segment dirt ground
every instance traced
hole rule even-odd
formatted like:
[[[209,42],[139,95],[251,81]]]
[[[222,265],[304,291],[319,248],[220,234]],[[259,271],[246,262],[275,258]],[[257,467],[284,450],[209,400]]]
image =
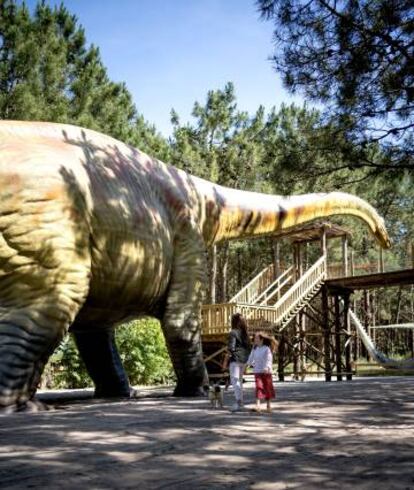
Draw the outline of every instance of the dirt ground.
[[[206,399],[177,399],[167,396],[169,390],[142,390],[140,398],[130,401],[70,400],[60,404],[62,408],[51,412],[12,415],[0,417],[0,489],[181,489],[317,489],[414,489],[414,377],[366,378],[341,383],[316,381],[301,383],[277,383],[277,398],[272,415],[246,412],[231,414],[228,409],[212,410]],[[253,385],[246,382],[247,402],[253,402]],[[227,407],[232,403],[232,395],[230,391],[224,396]]]

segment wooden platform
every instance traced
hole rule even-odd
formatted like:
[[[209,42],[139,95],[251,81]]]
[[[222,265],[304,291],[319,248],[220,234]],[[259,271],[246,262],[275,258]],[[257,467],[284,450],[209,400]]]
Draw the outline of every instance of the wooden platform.
[[[327,288],[329,294],[335,294],[336,292],[346,290],[350,292],[363,289],[373,289],[382,287],[401,286],[414,284],[414,269],[407,269],[395,271],[370,274],[358,276],[351,276],[325,280],[325,285]]]

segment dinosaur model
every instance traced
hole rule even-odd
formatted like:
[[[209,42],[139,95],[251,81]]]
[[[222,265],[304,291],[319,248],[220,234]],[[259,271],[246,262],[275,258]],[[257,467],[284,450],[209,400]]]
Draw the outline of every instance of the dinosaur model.
[[[97,396],[129,396],[130,387],[114,343],[114,325],[143,314],[152,315],[160,320],[177,378],[176,395],[196,395],[207,377],[202,356],[200,334],[200,312],[205,274],[205,247],[223,240],[261,235],[277,235],[318,218],[338,214],[355,215],[365,221],[382,246],[389,247],[389,240],[382,220],[371,206],[359,198],[343,193],[318,194],[284,197],[245,192],[222,187],[195,177],[150,157],[134,148],[97,132],[68,125],[34,122],[0,121],[0,407],[8,411],[33,409],[38,405],[34,397],[45,363],[66,332],[70,329],[95,386]]]

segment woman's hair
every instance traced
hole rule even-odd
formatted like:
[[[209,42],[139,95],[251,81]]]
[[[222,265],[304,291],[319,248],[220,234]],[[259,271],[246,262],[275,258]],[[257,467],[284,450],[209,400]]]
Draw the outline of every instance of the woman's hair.
[[[231,328],[240,330],[242,335],[242,338],[245,344],[250,345],[250,339],[248,335],[247,327],[247,323],[243,316],[239,313],[236,313],[232,315],[231,322]]]
[[[269,347],[273,354],[277,348],[278,346],[278,343],[276,339],[271,335],[269,335],[264,332],[258,332],[259,337],[263,340],[263,345],[265,345]]]

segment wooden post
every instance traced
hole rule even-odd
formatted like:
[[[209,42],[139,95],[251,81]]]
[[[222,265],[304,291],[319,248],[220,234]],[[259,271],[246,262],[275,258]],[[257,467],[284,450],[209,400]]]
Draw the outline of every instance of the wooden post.
[[[282,331],[279,337],[278,356],[278,377],[279,381],[283,382],[284,380],[284,375],[285,353],[285,335],[284,331]]]
[[[296,282],[297,278],[297,258],[296,247],[296,243],[293,243],[292,245],[293,261],[293,266],[294,271],[293,273],[294,279]]]
[[[298,316],[297,314],[294,320],[294,341],[293,346],[294,344],[293,353],[293,379],[298,380],[299,378],[298,371],[299,373],[299,366],[300,344],[299,327],[298,322]]]
[[[239,249],[237,249],[237,288],[239,292],[241,290],[243,286],[243,282],[242,278],[243,276],[242,272],[242,268],[241,253]]]
[[[295,242],[293,245],[293,255],[294,269],[294,273],[295,281],[299,279],[300,275],[300,247],[299,243]]]
[[[354,366],[355,364],[355,371],[356,369],[357,363],[359,359],[360,355],[360,340],[358,336],[355,331],[354,341],[353,354]],[[352,308],[355,314],[356,312],[357,314],[357,303],[355,295],[354,294]]]
[[[327,261],[327,246],[326,229],[324,228],[322,229],[321,238],[321,254],[324,255],[325,255]]]
[[[340,308],[339,297],[336,293],[334,297],[335,321],[335,356],[337,375],[337,381],[342,381],[342,374],[339,374],[342,372],[341,351],[341,336],[340,332],[341,328],[340,315]]]
[[[274,240],[274,249],[273,247],[274,253],[274,279],[275,279],[279,276],[280,272],[280,241],[278,240]]]
[[[325,377],[325,381],[330,382],[332,374],[331,368],[330,353],[330,334],[329,319],[328,300],[327,289],[325,285],[322,288],[322,312],[323,316],[322,321],[323,321],[324,337],[324,355]]]
[[[348,277],[348,238],[345,234],[342,238],[342,253],[343,269],[343,273],[344,277]]]
[[[307,370],[306,361],[306,345],[305,341],[306,337],[306,316],[302,310],[299,314],[299,333],[300,337],[299,350],[299,368],[301,375],[301,381],[304,381],[306,376],[306,368]]]
[[[354,276],[354,252],[355,251],[351,250],[350,257],[350,262],[351,276]]]
[[[309,261],[308,250],[309,242],[307,242],[305,243],[304,258],[304,267],[306,271],[309,267]]]
[[[344,309],[343,313],[344,325],[344,329],[347,333],[346,337],[345,352],[345,359],[346,379],[350,381],[352,378],[352,367],[351,358],[352,354],[351,329],[349,317],[350,294],[348,293],[344,295]]]
[[[372,291],[372,292],[370,304],[370,319],[371,327],[375,327],[376,325],[376,318],[377,300],[376,302],[377,297],[376,290]],[[374,343],[375,345],[376,343],[377,329],[375,328],[371,328],[371,332],[370,334]]]
[[[363,291],[364,317],[364,326],[368,334],[369,336],[370,334],[370,300],[369,291],[365,289]],[[367,361],[371,361],[370,356],[368,352],[365,348],[366,347],[362,346],[365,353],[365,354]]]

